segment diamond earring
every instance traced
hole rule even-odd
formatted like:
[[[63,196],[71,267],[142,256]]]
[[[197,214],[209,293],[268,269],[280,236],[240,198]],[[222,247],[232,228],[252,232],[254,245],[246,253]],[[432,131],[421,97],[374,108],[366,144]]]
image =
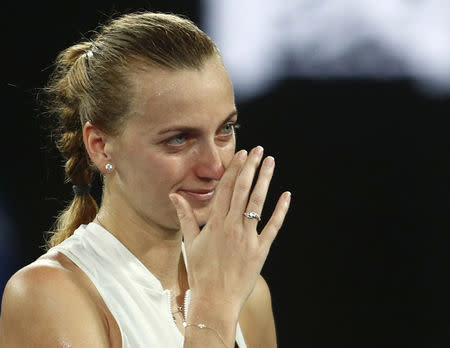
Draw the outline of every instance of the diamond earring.
[[[108,162],[105,166],[105,169],[109,172],[113,169],[113,165],[109,163]]]

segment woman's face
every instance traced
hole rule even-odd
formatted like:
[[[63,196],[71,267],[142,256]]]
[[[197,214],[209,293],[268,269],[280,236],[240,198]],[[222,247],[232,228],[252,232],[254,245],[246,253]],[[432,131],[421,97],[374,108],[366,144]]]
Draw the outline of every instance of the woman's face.
[[[115,168],[113,173],[109,175],[106,188],[115,200],[120,200],[120,207],[149,223],[168,228],[178,228],[178,222],[174,208],[168,197],[170,193],[177,192],[184,196],[193,208],[199,224],[204,224],[208,218],[211,204],[218,183],[235,152],[235,142],[234,125],[237,120],[233,89],[227,72],[219,58],[213,57],[199,70],[187,70],[169,71],[155,68],[140,70],[132,74],[133,88],[132,115],[125,125],[123,133],[107,143],[107,149]]]

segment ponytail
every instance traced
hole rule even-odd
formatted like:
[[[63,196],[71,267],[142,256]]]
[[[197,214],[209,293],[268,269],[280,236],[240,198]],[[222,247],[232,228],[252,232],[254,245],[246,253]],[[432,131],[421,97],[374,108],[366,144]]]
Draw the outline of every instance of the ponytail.
[[[54,230],[48,242],[48,246],[49,248],[57,245],[72,235],[75,230],[82,224],[86,224],[94,219],[98,211],[98,206],[94,198],[89,194],[84,194],[82,195],[75,195],[69,206],[58,215],[55,225]]]
[[[55,71],[51,77],[46,91],[49,98],[48,110],[58,117],[58,123],[56,144],[65,161],[65,171],[66,181],[78,186],[89,186],[94,178],[95,169],[92,165],[84,146],[82,129],[83,125],[88,119],[89,109],[83,100],[89,99],[89,81],[87,71],[86,53],[90,47],[90,43],[83,43],[71,47],[61,53],[57,58]],[[60,243],[72,235],[76,228],[93,220],[98,212],[98,205],[90,193],[86,192],[82,194],[75,194],[73,199],[65,209],[58,215],[52,233],[46,245],[50,248]]]

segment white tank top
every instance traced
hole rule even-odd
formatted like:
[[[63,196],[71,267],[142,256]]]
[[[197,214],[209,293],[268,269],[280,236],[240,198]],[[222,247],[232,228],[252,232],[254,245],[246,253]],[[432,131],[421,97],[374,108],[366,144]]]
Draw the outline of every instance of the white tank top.
[[[116,321],[120,329],[122,340],[122,348],[146,348],[150,347],[179,348],[183,347],[184,338],[174,322],[171,311],[170,290],[163,288],[159,280],[117,239],[103,227],[95,223],[79,226],[72,236],[51,249],[62,253],[75,263],[90,279],[97,289]],[[247,348],[239,324],[236,331],[236,341],[240,348]],[[185,297],[185,317],[187,317],[190,298],[190,290],[187,290]],[[182,249],[186,264],[185,250],[183,244]]]

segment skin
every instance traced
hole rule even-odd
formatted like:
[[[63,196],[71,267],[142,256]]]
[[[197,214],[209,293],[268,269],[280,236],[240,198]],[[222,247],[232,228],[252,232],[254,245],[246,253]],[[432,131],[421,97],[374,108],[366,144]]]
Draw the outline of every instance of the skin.
[[[257,221],[243,218],[243,211],[261,212],[274,168],[274,159],[268,156],[263,162],[263,149],[259,146],[248,153],[244,151],[235,152],[235,137],[233,126],[237,119],[232,86],[225,68],[218,57],[211,57],[200,70],[169,71],[152,68],[136,70],[129,76],[134,81],[132,105],[133,112],[120,135],[113,137],[103,133],[88,122],[83,129],[86,149],[93,162],[105,175],[104,197],[96,222],[101,224],[120,240],[175,296],[174,307],[181,304],[186,290],[190,287],[192,295],[188,319],[194,323],[206,323],[215,330],[200,330],[194,327],[183,328],[181,314],[176,315],[177,326],[185,335],[185,347],[221,347],[234,345],[236,322],[240,323],[249,348],[277,346],[269,289],[260,272],[270,248],[288,210],[290,194],[285,192],[280,198],[268,223],[257,233]],[[94,286],[83,272],[61,253],[49,252],[14,275],[5,287],[0,324],[0,346],[17,347],[29,346],[38,347],[122,347],[119,328]],[[183,234],[190,270],[188,275],[181,255],[181,242]],[[260,174],[254,189],[250,192],[252,181],[260,164]],[[113,163],[114,169],[108,173],[104,168],[107,163]],[[199,225],[205,225],[200,233]]]

